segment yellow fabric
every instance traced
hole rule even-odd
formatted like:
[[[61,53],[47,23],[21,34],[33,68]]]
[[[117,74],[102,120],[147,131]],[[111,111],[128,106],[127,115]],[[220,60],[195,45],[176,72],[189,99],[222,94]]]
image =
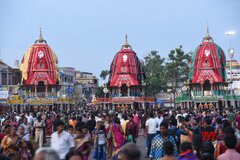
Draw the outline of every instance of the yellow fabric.
[[[126,126],[128,122],[128,120],[124,120],[121,125],[124,133],[125,135],[126,130]]]
[[[22,63],[20,65],[20,70],[22,73],[22,80],[27,80],[28,77],[27,72],[28,74],[28,69],[29,59],[32,49],[32,47],[30,47],[25,53],[23,57]]]

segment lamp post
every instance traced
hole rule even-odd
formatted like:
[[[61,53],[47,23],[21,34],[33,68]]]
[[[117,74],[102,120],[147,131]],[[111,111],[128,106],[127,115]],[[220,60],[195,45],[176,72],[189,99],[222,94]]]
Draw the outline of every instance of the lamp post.
[[[236,34],[235,31],[228,31],[223,34],[227,35],[229,38],[229,47],[228,52],[230,59],[230,94],[232,95],[233,94],[232,81],[232,61],[234,54],[234,48],[232,48],[231,43],[231,37]]]

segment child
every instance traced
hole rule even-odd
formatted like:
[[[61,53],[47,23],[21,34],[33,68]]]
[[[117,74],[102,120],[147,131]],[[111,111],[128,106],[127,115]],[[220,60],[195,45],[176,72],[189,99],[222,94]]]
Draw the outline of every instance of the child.
[[[26,141],[21,141],[19,144],[19,160],[28,160],[33,158],[33,149],[30,142]]]
[[[105,127],[102,123],[97,131],[95,138],[95,151],[94,156],[93,158],[97,160],[106,160],[106,134]]]

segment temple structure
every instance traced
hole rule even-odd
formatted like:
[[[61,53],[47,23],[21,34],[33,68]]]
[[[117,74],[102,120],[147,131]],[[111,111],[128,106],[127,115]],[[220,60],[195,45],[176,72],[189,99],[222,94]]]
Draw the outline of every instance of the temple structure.
[[[43,98],[52,98],[57,96],[57,91],[59,90],[58,85],[59,81],[58,60],[56,55],[47,43],[47,41],[43,39],[42,34],[40,29],[40,33],[39,37],[31,47],[25,53],[21,62],[20,69],[22,73],[22,84],[26,92],[26,95],[30,98],[34,97]]]
[[[133,107],[137,108],[142,107],[144,108],[146,103],[154,103],[154,98],[145,97],[145,74],[143,70],[142,65],[136,54],[132,49],[131,45],[128,44],[127,34],[125,38],[125,43],[120,50],[114,57],[110,67],[110,73],[109,80],[104,92],[109,97],[101,98],[97,98],[97,104],[101,107],[109,107],[119,109],[133,108]]]
[[[23,57],[20,65],[20,69],[22,76],[21,86],[19,84],[19,93],[11,97],[8,102],[11,106],[13,111],[30,111],[35,110],[33,111],[46,110],[70,110],[74,105],[74,100],[70,99],[67,97],[61,97],[60,92],[61,85],[59,85],[60,77],[59,75],[58,60],[56,55],[51,48],[47,43],[47,41],[43,39],[42,34],[40,29],[40,34],[38,39],[35,42],[25,53]]]
[[[189,80],[186,84],[188,88],[187,92],[181,94],[181,96],[177,97],[177,102],[180,106],[189,107],[211,108],[212,107],[220,108],[233,105],[233,102],[229,101],[228,96],[230,92],[228,88],[229,82],[227,82],[226,72],[225,67],[226,69],[226,59],[224,51],[215,43],[210,35],[207,29],[207,33],[202,42],[195,50],[192,56],[192,61],[191,68],[189,76]],[[236,101],[234,105],[240,103]]]

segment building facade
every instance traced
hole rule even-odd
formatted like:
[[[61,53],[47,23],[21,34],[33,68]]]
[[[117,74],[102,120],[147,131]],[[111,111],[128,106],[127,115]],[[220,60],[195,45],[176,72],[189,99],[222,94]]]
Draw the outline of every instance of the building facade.
[[[0,103],[4,103],[5,104],[7,103],[7,99],[13,95],[18,93],[19,92],[19,88],[18,87],[21,82],[21,73],[19,69],[18,61],[15,62],[15,64],[14,68],[11,67],[2,61],[0,61]]]
[[[66,97],[73,98],[74,96],[74,92],[75,76],[75,69],[71,67],[60,67],[59,69],[60,81],[59,85],[61,86],[60,89],[59,96],[62,97]]]
[[[240,95],[240,65],[237,60],[227,60],[226,65],[227,81],[230,82],[232,81],[232,84],[229,85],[229,90],[232,89],[234,94],[236,95]]]

